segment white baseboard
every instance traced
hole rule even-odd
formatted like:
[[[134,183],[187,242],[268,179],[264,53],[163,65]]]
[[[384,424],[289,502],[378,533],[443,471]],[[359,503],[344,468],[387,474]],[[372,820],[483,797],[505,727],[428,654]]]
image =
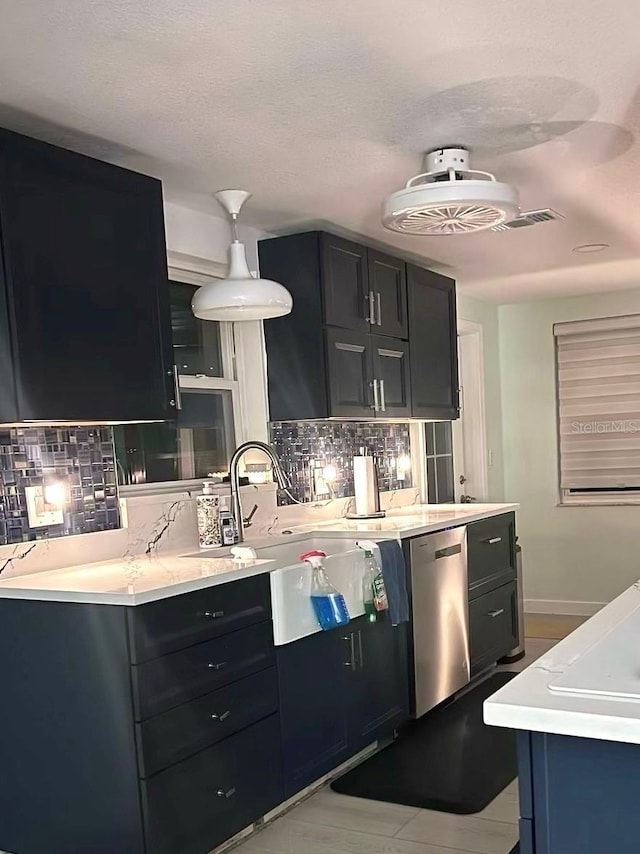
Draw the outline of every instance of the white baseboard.
[[[555,614],[575,616],[592,616],[607,604],[603,602],[569,601],[556,600],[524,599],[524,609],[525,613],[539,614]]]

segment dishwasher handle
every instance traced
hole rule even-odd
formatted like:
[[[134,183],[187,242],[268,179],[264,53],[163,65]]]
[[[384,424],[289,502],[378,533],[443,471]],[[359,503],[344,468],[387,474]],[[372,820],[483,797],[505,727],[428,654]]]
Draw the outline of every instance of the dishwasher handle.
[[[439,559],[453,556],[462,552],[462,545],[459,543],[452,545],[435,551],[435,560]]]

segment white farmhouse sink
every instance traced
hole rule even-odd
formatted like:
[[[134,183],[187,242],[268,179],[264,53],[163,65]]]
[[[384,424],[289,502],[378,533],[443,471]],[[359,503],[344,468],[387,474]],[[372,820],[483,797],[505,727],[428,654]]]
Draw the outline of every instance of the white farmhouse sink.
[[[313,607],[310,600],[312,570],[309,564],[300,561],[299,555],[314,550],[320,550],[327,554],[324,564],[327,576],[336,589],[344,596],[351,619],[364,614],[363,589],[364,552],[356,546],[356,541],[351,539],[307,536],[299,536],[294,540],[254,547],[251,543],[244,543],[253,549],[258,559],[272,562],[269,566],[272,604],[274,641],[276,645],[283,645],[320,631]],[[210,552],[203,551],[187,556],[201,559],[209,554],[218,557],[218,550]]]
[[[320,631],[310,598],[312,575],[312,570],[309,563],[298,562],[273,570],[270,574],[273,617],[274,641],[276,645],[283,645]],[[339,545],[341,550],[328,555],[324,562],[325,571],[332,584],[344,597],[351,619],[364,614],[363,589],[364,554],[352,541]],[[257,557],[270,559],[272,555],[268,549],[256,549]],[[337,541],[332,541],[332,546],[338,547]],[[308,550],[316,547],[310,544]]]

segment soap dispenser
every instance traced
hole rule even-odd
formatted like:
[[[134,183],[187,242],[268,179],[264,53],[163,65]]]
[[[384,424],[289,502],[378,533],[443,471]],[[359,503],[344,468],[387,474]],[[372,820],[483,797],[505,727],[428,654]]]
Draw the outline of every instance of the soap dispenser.
[[[219,497],[214,491],[214,483],[210,481],[204,481],[202,494],[196,497],[198,531],[200,548],[205,549],[220,547],[222,543],[218,514],[219,502]]]

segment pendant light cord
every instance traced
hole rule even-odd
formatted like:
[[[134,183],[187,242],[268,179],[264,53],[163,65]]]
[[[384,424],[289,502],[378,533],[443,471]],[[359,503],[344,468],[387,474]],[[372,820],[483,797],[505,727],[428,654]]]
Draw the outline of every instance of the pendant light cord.
[[[232,240],[235,244],[239,242],[237,227],[237,214],[230,214],[231,224],[231,230]]]

